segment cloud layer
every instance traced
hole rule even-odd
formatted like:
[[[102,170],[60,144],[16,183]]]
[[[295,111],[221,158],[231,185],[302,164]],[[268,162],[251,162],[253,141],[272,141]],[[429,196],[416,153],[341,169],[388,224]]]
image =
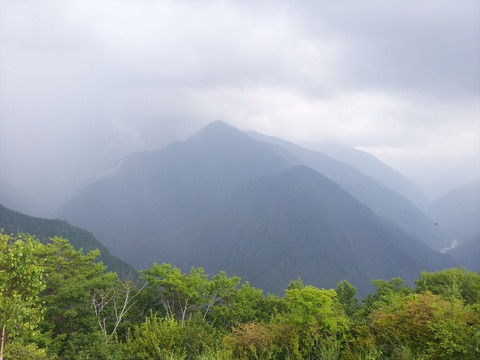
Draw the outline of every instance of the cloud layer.
[[[405,170],[420,168],[431,159],[443,159],[444,164],[435,163],[437,172],[442,165],[446,170],[461,159],[478,155],[480,151],[480,3],[476,1],[317,1],[250,2],[230,1],[65,1],[23,1],[3,0],[0,4],[0,172],[23,191],[28,190],[44,202],[50,197],[53,209],[66,199],[73,190],[129,152],[160,147],[171,141],[184,138],[210,121],[222,119],[243,129],[252,129],[300,142],[334,141],[365,149]]]

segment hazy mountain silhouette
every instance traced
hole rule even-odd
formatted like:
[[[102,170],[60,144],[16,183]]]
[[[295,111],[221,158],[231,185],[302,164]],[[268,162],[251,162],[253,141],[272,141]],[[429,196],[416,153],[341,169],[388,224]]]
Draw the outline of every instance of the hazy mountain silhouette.
[[[295,157],[279,147],[257,141],[240,131],[229,126],[222,122],[216,122],[209,125],[186,141],[173,143],[157,151],[136,153],[125,158],[112,174],[88,185],[60,210],[59,217],[64,218],[91,231],[114,253],[138,268],[150,266],[153,261],[166,261],[178,253],[179,239],[189,230],[187,224],[213,210],[222,204],[240,183],[260,176],[278,173],[299,162]],[[149,252],[150,244],[162,252],[162,258],[153,258]]]
[[[81,249],[88,251],[96,249],[100,250],[101,254],[99,258],[107,267],[108,271],[114,271],[120,274],[134,273],[135,271],[132,267],[123,261],[116,257],[111,255],[109,251],[89,232],[78,227],[70,225],[66,221],[38,218],[23,214],[0,205],[0,227],[8,234],[27,233],[35,236],[43,243],[47,243],[49,238],[57,236],[68,239],[75,249]]]
[[[244,133],[222,122],[214,122],[185,141],[177,142],[156,151],[136,153],[127,157],[108,175],[89,184],[61,209],[58,216],[93,232],[98,239],[116,254],[138,268],[150,267],[153,262],[170,262],[187,269],[191,266],[203,266],[210,271],[225,269],[244,276],[246,280],[275,292],[299,274],[315,281],[319,286],[331,286],[334,280],[357,279],[361,284],[363,292],[373,276],[381,277],[400,276],[410,279],[421,269],[430,270],[450,264],[448,258],[420,246],[414,238],[375,214],[379,210],[373,212],[332,181],[305,166],[295,167],[308,162],[285,148],[271,143],[256,140]],[[368,177],[371,187],[369,197],[382,197],[381,202],[398,201],[397,206],[410,205],[402,211],[411,211],[410,216],[425,216],[409,202],[381,184],[346,165],[318,153],[314,153],[316,158],[324,156],[331,169],[342,171],[362,192],[366,187],[358,186]],[[287,261],[291,255],[291,264],[282,268],[277,260]],[[303,261],[302,254],[313,254]],[[384,192],[391,196],[382,199]]]
[[[340,161],[334,159],[320,152],[307,149],[287,141],[273,137],[257,134],[255,138],[281,146],[295,155],[305,164],[337,183],[358,200],[369,207],[374,213],[391,221],[409,234],[415,237],[421,242],[436,250],[440,250],[449,244],[449,240],[444,234],[427,215],[410,201],[388,187],[376,178],[364,174],[358,170]]]
[[[480,271],[480,233],[471,239],[467,240],[461,244],[457,247],[448,252],[457,262],[459,265],[464,267],[473,271]]]
[[[196,250],[190,263],[199,264],[214,274],[223,269],[251,280],[253,284],[267,291],[278,293],[285,289],[289,280],[300,277],[307,283],[323,287],[335,287],[337,282],[346,279],[357,286],[364,296],[372,279],[400,276],[409,281],[414,280],[422,269],[439,269],[453,264],[448,258],[425,247],[414,241],[397,227],[382,220],[367,207],[355,199],[334,182],[308,167],[301,165],[290,168],[281,174],[258,178],[241,185],[209,224],[197,229]]]
[[[405,176],[381,161],[371,154],[351,147],[328,143],[322,143],[320,144],[315,144],[315,149],[360,171],[364,174],[372,177],[382,182],[385,186],[401,195],[418,206],[423,206],[429,202],[428,198],[416,184]]]
[[[458,240],[460,243],[468,241],[480,233],[480,178],[473,182],[451,191],[431,203],[426,207],[426,211],[430,216],[449,237],[450,240]]]

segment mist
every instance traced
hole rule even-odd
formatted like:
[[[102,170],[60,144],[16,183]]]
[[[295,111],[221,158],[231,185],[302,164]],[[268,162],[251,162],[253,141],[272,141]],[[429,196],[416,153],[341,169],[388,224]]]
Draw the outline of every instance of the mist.
[[[380,2],[376,1],[294,1],[274,2],[206,1],[198,2],[142,1],[66,2],[5,0],[0,3],[0,171],[2,200],[8,194],[15,198],[19,210],[35,215],[48,217],[86,183],[112,167],[129,153],[160,148],[174,141],[183,140],[210,122],[220,119],[243,130],[252,130],[302,144],[333,142],[367,151],[412,179],[433,199],[480,176],[480,3],[465,1]]]

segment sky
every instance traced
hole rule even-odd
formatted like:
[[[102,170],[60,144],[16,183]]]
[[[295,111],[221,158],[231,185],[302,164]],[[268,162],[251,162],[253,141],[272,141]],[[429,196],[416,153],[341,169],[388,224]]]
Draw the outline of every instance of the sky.
[[[130,152],[160,148],[175,140],[183,140],[210,122],[221,119],[243,130],[253,130],[314,147],[318,142],[335,142],[368,151],[423,186],[448,173],[458,176],[457,183],[480,176],[480,165],[471,159],[480,157],[480,1],[432,1],[211,1],[19,0],[0,0],[0,177],[32,201],[31,214],[51,214],[85,183],[114,165],[120,159]]]

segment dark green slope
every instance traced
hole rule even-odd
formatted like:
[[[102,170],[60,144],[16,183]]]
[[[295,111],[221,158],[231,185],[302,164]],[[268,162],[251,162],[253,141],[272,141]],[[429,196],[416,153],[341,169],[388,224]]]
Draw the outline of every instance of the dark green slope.
[[[99,249],[101,253],[100,259],[107,267],[109,271],[114,271],[120,274],[132,273],[136,272],[132,267],[118,258],[111,255],[107,249],[89,232],[78,227],[73,226],[62,220],[56,220],[33,217],[6,208],[0,204],[0,226],[7,234],[26,233],[34,235],[43,243],[47,243],[49,238],[57,236],[68,239],[75,249],[84,249],[84,251]]]
[[[267,291],[279,293],[285,288],[289,281],[300,276],[305,282],[322,287],[335,287],[337,282],[345,279],[358,286],[360,294],[365,295],[370,289],[370,280],[378,278],[390,278],[399,276],[411,282],[418,276],[419,271],[441,269],[455,264],[450,257],[426,248],[402,232],[398,227],[388,224],[332,181],[305,166],[296,166],[281,174],[257,179],[240,186],[225,206],[220,209],[219,215],[203,228],[198,228],[197,253],[190,262],[203,266],[212,273],[224,269],[229,273],[238,275]]]
[[[303,163],[339,184],[341,186],[358,200],[369,207],[374,213],[391,221],[397,225],[410,235],[414,236],[420,241],[435,250],[440,250],[450,243],[446,236],[424,212],[400,194],[390,189],[377,179],[366,175],[354,168],[340,161],[335,160],[321,152],[310,150],[277,138],[262,136],[263,140],[283,147],[299,158]]]
[[[191,231],[190,223],[217,209],[231,194],[237,186],[243,182],[265,175],[278,173],[300,161],[282,148],[255,140],[244,133],[221,122],[214,122],[186,141],[174,143],[157,151],[136,153],[124,159],[112,174],[88,185],[61,209],[57,216],[93,232],[100,241],[109,248],[111,252],[138,268],[150,267],[153,262],[170,262],[177,257],[188,257],[188,253],[196,251],[189,242]]]

